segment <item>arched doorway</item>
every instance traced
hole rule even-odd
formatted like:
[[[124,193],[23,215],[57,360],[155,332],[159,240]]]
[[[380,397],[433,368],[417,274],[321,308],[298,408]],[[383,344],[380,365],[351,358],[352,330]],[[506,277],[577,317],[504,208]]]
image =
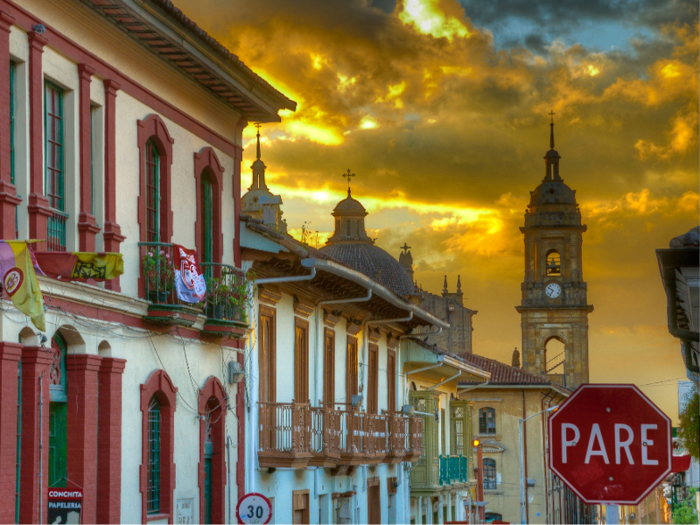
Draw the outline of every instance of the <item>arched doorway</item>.
[[[52,363],[49,372],[49,387],[50,395],[49,418],[49,476],[48,481],[49,487],[66,487],[67,477],[67,390],[66,355],[68,347],[65,338],[57,331],[51,340]]]

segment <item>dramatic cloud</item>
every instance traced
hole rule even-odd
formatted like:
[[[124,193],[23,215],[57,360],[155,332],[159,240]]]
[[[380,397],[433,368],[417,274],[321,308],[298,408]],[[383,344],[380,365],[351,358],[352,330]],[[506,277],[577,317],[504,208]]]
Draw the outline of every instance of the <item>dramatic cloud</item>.
[[[665,331],[665,300],[653,251],[698,223],[698,3],[682,0],[541,1],[411,0],[264,0],[245,2],[180,0],[177,5],[281,91],[298,102],[298,111],[282,113],[283,123],[263,126],[263,152],[271,188],[284,197],[284,213],[293,234],[308,230],[307,242],[323,244],[333,228],[330,212],[347,191],[340,175],[349,168],[358,175],[353,181],[353,193],[371,213],[366,222],[378,244],[396,256],[404,240],[412,246],[418,282],[434,292],[441,289],[444,274],[453,287],[460,274],[469,306],[480,311],[475,321],[475,351],[508,361],[513,346],[520,346],[520,322],[516,311],[523,271],[521,226],[529,195],[544,175],[543,155],[548,148],[550,109],[555,112],[556,147],[562,156],[561,174],[576,193],[588,231],[584,236],[584,273],[595,310],[590,319],[592,380],[641,382],[682,376],[678,344]],[[672,397],[659,398],[673,415]],[[255,131],[249,128],[243,136],[249,146]],[[247,147],[245,162],[251,161],[253,148]]]

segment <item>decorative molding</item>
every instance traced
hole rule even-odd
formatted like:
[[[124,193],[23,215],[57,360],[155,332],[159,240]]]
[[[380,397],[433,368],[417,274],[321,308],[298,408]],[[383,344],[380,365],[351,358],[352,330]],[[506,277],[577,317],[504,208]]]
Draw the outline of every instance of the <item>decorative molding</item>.
[[[262,303],[268,304],[274,306],[278,304],[282,297],[282,293],[275,287],[269,286],[258,286],[258,300]]]
[[[382,335],[381,331],[377,328],[372,328],[368,329],[368,340],[374,343],[378,343]]]
[[[305,302],[301,300],[296,296],[294,296],[294,314],[303,317],[306,319],[313,313],[315,308],[313,304]]]
[[[276,309],[270,307],[262,304],[259,306],[261,315],[271,316],[275,316],[276,314]]]
[[[355,319],[349,319],[347,322],[346,330],[349,335],[355,336],[361,331],[362,327],[362,325],[357,323]]]
[[[335,316],[336,312],[330,312],[323,309],[323,317],[324,325],[330,328],[334,328],[341,319],[341,315],[336,315]]]

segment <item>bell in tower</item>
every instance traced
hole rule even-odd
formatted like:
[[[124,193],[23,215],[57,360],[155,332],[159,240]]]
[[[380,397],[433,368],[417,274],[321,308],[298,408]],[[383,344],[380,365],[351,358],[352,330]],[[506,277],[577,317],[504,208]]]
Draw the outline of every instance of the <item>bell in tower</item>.
[[[550,149],[545,155],[545,176],[541,183],[531,194],[521,231],[524,235],[525,267],[521,304],[515,308],[521,314],[522,338],[522,366],[525,370],[547,376],[557,383],[573,388],[589,381],[588,338],[588,314],[593,311],[593,306],[587,304],[587,283],[583,280],[582,261],[582,234],[588,229],[582,222],[574,190],[570,189],[560,176],[559,165],[560,156],[554,148],[553,119],[550,124]]]

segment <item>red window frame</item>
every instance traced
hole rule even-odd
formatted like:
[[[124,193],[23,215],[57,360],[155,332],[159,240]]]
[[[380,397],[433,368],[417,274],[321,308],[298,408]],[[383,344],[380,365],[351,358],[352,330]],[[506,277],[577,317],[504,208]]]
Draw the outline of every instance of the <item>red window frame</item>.
[[[226,518],[225,511],[226,497],[225,493],[226,477],[226,427],[227,397],[224,387],[216,377],[210,377],[199,395],[198,408],[200,415],[204,416],[200,421],[200,459],[198,467],[198,478],[200,493],[200,514],[199,523],[205,523],[205,503],[204,499],[205,483],[205,446],[208,423],[212,446],[212,463],[211,474],[212,478],[211,503],[211,523],[225,523]]]
[[[168,523],[173,523],[174,515],[174,493],[176,477],[176,469],[174,461],[174,415],[176,408],[177,391],[167,373],[163,370],[155,370],[148,378],[145,383],[141,385],[141,395],[140,406],[142,413],[142,462],[140,468],[139,488],[142,496],[142,524],[154,520],[168,519]],[[151,401],[155,397],[159,403],[161,415],[160,432],[161,445],[160,450],[160,512],[156,514],[148,514],[147,504],[149,451],[148,447],[149,427],[149,409]]]

